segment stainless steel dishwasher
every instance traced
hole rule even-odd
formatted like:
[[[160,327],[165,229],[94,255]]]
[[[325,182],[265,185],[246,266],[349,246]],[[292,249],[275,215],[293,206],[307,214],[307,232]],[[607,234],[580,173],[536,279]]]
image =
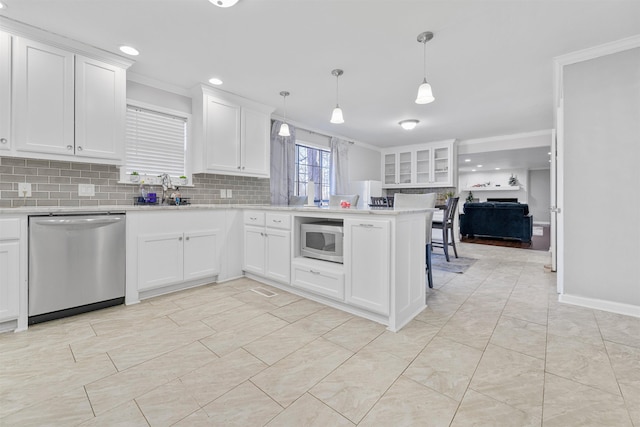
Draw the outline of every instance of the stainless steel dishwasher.
[[[28,300],[29,324],[41,322],[123,303],[125,292],[125,213],[97,213],[93,214],[29,216],[29,273]]]

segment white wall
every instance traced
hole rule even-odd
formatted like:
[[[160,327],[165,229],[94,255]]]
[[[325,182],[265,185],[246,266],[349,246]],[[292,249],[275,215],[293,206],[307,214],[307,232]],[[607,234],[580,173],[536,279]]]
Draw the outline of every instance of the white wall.
[[[127,82],[127,98],[147,103],[152,105],[159,106],[174,110],[185,112],[191,115],[192,109],[192,101],[190,97],[188,97],[149,86],[129,80]]]
[[[564,67],[564,133],[562,171],[562,207],[563,246],[562,283],[565,290],[560,300],[577,303],[594,300],[593,305],[640,316],[640,169],[638,165],[640,154],[640,47],[569,65]]]
[[[381,181],[381,155],[380,151],[355,144],[349,149],[349,169],[350,181],[373,180]]]
[[[529,212],[532,214],[534,223],[541,223],[550,224],[550,170],[533,170],[529,171],[529,185],[528,198]]]

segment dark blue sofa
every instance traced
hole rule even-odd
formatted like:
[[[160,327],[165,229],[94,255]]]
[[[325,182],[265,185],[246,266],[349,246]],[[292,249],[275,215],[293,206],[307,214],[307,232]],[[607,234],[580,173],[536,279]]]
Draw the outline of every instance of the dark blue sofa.
[[[464,213],[460,215],[460,231],[462,235],[471,237],[476,236],[481,236],[520,240],[524,242],[531,242],[533,218],[529,213],[528,204],[502,202],[482,202],[478,203],[464,203]]]

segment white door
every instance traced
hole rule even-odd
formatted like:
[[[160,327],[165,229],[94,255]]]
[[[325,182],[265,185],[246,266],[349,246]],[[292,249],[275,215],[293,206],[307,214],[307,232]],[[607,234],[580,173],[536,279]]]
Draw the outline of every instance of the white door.
[[[550,204],[551,208],[550,217],[550,241],[551,263],[551,269],[553,272],[557,271],[557,236],[556,232],[557,228],[557,216],[559,212],[557,194],[557,146],[556,131],[553,129],[551,137],[551,148],[550,183]],[[558,118],[562,114],[560,109],[557,110]],[[562,120],[558,120],[558,126],[561,127]]]
[[[10,128],[11,118],[11,35],[0,31],[0,150],[9,150],[11,146]]]
[[[390,230],[389,221],[381,220],[356,220],[348,219],[344,221],[345,229],[344,249],[345,255],[345,270],[347,274],[346,292],[345,299],[348,303],[385,315],[389,315],[390,251]]]
[[[220,269],[218,259],[218,255],[219,239],[220,235],[219,230],[204,230],[206,231],[185,233],[184,240],[184,281],[189,280],[218,275]]]
[[[75,105],[76,109],[75,124],[75,147],[77,156],[122,160],[124,151],[124,126],[126,102],[125,96],[126,90],[125,70],[99,61],[77,56],[76,63]]]
[[[244,251],[243,270],[262,275],[265,271],[265,237],[264,228],[245,226],[244,231]]]
[[[168,233],[164,234],[142,235],[138,237],[138,290],[145,290],[181,282],[183,281],[183,233]]]
[[[74,55],[69,52],[19,37],[14,37],[13,96],[13,137],[16,149],[33,152],[74,155]]]
[[[290,284],[291,258],[291,233],[287,231],[268,230],[266,234],[266,253],[265,272],[266,276],[284,283]]]
[[[206,111],[205,138],[204,142],[206,155],[206,168],[210,171],[215,171],[240,172],[240,107],[234,104],[225,102],[211,97],[206,97]]]
[[[8,241],[6,242],[0,242],[0,321],[15,319],[18,317],[19,305],[19,271],[20,267],[19,260],[19,241]]]
[[[270,173],[270,138],[269,130],[270,116],[264,113],[243,108],[241,116],[242,129],[241,136],[241,172],[243,173],[268,177]]]

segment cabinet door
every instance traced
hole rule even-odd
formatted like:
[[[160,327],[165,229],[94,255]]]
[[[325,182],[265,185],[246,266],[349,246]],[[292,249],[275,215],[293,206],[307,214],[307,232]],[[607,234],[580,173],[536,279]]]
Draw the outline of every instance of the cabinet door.
[[[122,160],[124,151],[124,126],[126,102],[125,96],[126,86],[125,71],[121,68],[77,55],[76,59],[75,104],[75,148],[77,156]]]
[[[220,271],[218,263],[218,255],[219,239],[220,235],[219,230],[208,230],[200,232],[185,233],[184,240],[184,281],[217,275]]]
[[[433,149],[433,175],[432,182],[441,186],[447,186],[452,184],[451,161],[451,149],[448,147],[438,147]]]
[[[432,181],[431,168],[431,160],[432,150],[428,148],[420,149],[415,151],[416,167],[416,184],[428,184]]]
[[[210,172],[222,171],[240,173],[240,107],[231,103],[227,103],[211,97],[206,97],[205,128],[205,137],[204,141],[206,157],[206,167]]]
[[[7,241],[5,242],[0,242],[0,321],[4,321],[18,318],[19,302],[19,241]]]
[[[9,150],[11,147],[10,127],[11,111],[11,35],[0,31],[0,150]]]
[[[244,249],[243,270],[262,275],[265,271],[265,237],[264,228],[258,227],[245,226],[244,231]]]
[[[328,297],[344,302],[344,273],[332,272],[320,268],[297,264],[292,267],[292,285]]]
[[[345,298],[348,303],[385,315],[389,315],[390,272],[389,268],[390,262],[390,226],[388,220],[366,220],[348,219],[344,221],[345,231],[344,249],[345,253],[345,270],[347,274],[346,293]]]
[[[144,290],[166,285],[183,282],[183,233],[170,233],[168,234],[161,234],[139,235],[138,240],[138,290]]]
[[[383,167],[384,185],[393,185],[397,184],[397,180],[396,173],[397,170],[396,165],[396,153],[388,153],[384,155],[383,163],[384,161]]]
[[[413,183],[413,179],[412,172],[413,168],[412,161],[412,151],[404,151],[398,153],[398,184],[403,185],[409,185]]]
[[[241,158],[241,172],[243,173],[268,177],[270,173],[270,141],[269,132],[270,116],[264,113],[243,108],[241,120],[242,126],[241,139],[242,143]]]
[[[46,153],[74,155],[74,55],[69,52],[15,36],[13,48],[14,69],[13,78],[13,134],[14,144],[17,150]]]
[[[291,255],[291,233],[287,231],[268,230],[266,234],[265,272],[266,276],[275,280],[288,284],[290,283]]]

